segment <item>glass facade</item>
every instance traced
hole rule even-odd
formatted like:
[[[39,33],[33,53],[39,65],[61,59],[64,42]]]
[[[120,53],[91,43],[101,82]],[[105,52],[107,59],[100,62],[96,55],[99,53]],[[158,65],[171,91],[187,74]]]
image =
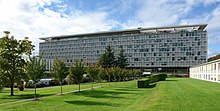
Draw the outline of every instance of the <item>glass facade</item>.
[[[40,51],[44,51],[43,57],[47,62],[47,69],[51,69],[50,68],[54,58],[57,57],[65,60],[66,64],[69,65],[73,63],[75,59],[79,60],[81,59],[88,63],[97,63],[100,55],[104,53],[106,47],[109,45],[115,50],[116,57],[122,47],[125,51],[125,53],[128,60],[129,66],[126,67],[145,68],[159,68],[180,67],[184,67],[188,68],[191,66],[197,65],[206,62],[207,56],[207,33],[205,30],[181,29],[174,29],[179,27],[174,27],[173,30],[164,29],[161,31],[157,31],[160,29],[155,29],[155,31],[148,31],[148,29],[133,30],[125,31],[111,32],[99,33],[63,36],[44,38],[44,42],[40,43]]]

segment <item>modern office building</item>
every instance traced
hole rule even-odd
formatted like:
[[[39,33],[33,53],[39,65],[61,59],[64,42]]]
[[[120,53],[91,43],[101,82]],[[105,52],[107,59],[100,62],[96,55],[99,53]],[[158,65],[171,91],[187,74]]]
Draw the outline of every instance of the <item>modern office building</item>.
[[[208,24],[199,24],[197,25],[190,25],[170,26],[164,27],[142,28],[133,29],[116,31],[110,31],[104,32],[90,33],[71,35],[65,35],[48,37],[40,38],[40,39],[45,41],[40,43],[40,52],[43,51],[44,53],[43,57],[47,62],[47,69],[50,70],[52,65],[54,57],[65,59],[65,61],[68,66],[73,63],[75,59],[79,60],[80,59],[88,63],[97,63],[100,55],[104,53],[105,48],[109,45],[113,48],[116,54],[118,54],[120,49],[123,48],[127,57],[129,65],[127,68],[153,69],[153,71],[164,71],[182,73],[189,73],[189,67],[200,64],[205,63],[207,58],[207,32],[205,29]]]
[[[195,66],[190,67],[190,78],[192,78],[204,80],[215,82],[220,82],[220,59],[217,60],[216,60],[209,62],[205,63]]]

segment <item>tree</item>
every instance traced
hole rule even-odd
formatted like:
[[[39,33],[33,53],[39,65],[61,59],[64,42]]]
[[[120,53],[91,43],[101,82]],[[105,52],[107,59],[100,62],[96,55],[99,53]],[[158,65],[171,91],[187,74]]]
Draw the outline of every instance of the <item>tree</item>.
[[[30,42],[27,37],[23,40],[16,40],[13,36],[9,37],[10,32],[6,31],[4,31],[5,35],[3,38],[0,38],[0,68],[2,71],[2,75],[7,81],[7,82],[10,86],[11,90],[10,95],[12,96],[14,95],[13,86],[14,88],[14,83],[20,81],[21,79],[25,74],[23,69],[26,63],[26,62],[23,57],[25,55],[31,55],[31,53],[34,49],[34,45],[31,44],[31,40]]]
[[[101,88],[102,86],[102,81],[105,79],[106,73],[105,69],[101,67],[98,67],[99,72],[98,73],[98,79],[101,84]]]
[[[116,62],[118,67],[123,68],[124,68],[129,65],[126,57],[124,53],[124,49],[122,47],[120,50],[119,56],[117,57],[117,61]]]
[[[36,86],[38,81],[45,76],[45,72],[46,68],[45,61],[42,60],[42,55],[44,53],[41,53],[41,55],[38,57],[35,56],[31,57],[29,55],[29,59],[30,59],[27,64],[25,68],[26,73],[29,79],[34,81],[34,85],[35,91],[34,100],[37,100],[36,91]]]
[[[110,81],[111,83],[113,76],[114,78],[114,71],[113,67],[109,68],[106,68],[106,72],[108,77],[109,84],[110,86]]]
[[[104,68],[114,67],[115,66],[116,58],[115,59],[113,48],[112,50],[111,46],[108,46],[105,51],[101,56],[99,59],[99,60],[98,64]]]
[[[72,78],[76,81],[79,86],[79,93],[80,91],[80,84],[83,78],[84,72],[85,74],[85,70],[84,63],[82,61],[78,61],[76,59],[73,65],[72,65],[69,71]]]
[[[88,65],[90,66],[86,68],[86,71],[88,74],[92,79],[92,90],[93,88],[93,83],[98,77],[99,70],[96,66]]]
[[[66,66],[65,62],[56,58],[54,61],[52,69],[53,69],[52,72],[53,76],[60,81],[61,91],[61,96],[62,94],[62,83],[68,74],[68,68]]]

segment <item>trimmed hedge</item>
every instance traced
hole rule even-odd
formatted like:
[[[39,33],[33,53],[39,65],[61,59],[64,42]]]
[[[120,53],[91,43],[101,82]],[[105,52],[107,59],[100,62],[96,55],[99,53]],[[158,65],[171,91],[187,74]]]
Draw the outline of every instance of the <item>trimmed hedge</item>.
[[[149,77],[150,84],[151,83],[152,83],[160,81],[165,81],[167,77],[167,74],[156,74],[158,75],[153,75]]]
[[[142,80],[138,81],[138,88],[145,88],[149,87],[149,80]]]

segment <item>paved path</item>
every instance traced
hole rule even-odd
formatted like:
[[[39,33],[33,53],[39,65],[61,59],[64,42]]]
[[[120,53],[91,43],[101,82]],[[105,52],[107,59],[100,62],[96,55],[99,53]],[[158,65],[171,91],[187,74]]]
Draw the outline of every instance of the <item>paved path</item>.
[[[0,106],[5,105],[17,103],[28,101],[32,101],[34,99],[32,98],[28,99],[26,99],[15,101],[3,103],[0,104]],[[57,96],[61,94],[59,93],[60,94],[56,94],[48,96],[43,97],[39,97],[36,99],[42,99],[47,98],[53,96]],[[69,92],[64,92],[63,95],[66,94],[77,92],[78,92],[80,90],[74,90]],[[92,88],[88,88],[84,89],[81,89],[80,91],[82,91],[91,90]],[[93,90],[94,89],[102,87],[100,86],[95,86],[97,87],[93,87]]]

